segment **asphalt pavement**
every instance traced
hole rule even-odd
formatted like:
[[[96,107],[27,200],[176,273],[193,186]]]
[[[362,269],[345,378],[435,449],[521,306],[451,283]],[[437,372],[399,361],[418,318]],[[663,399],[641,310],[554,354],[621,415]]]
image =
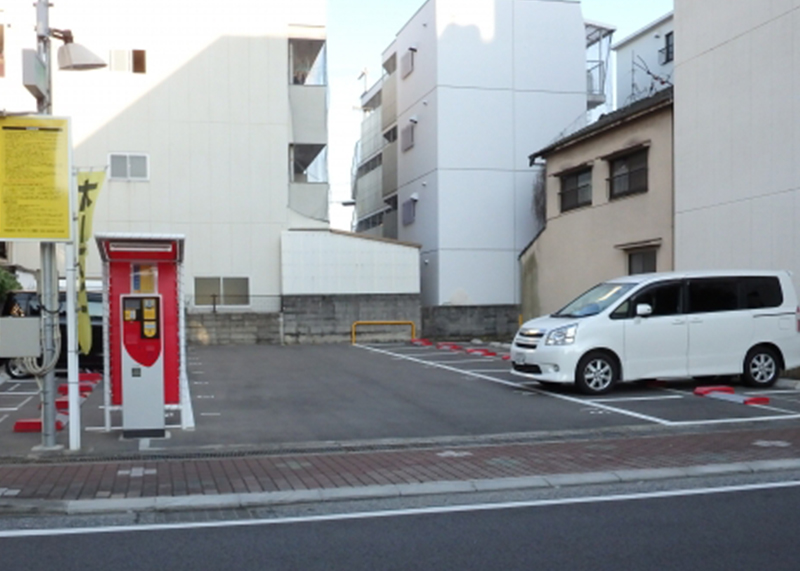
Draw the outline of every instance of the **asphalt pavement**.
[[[11,433],[12,423],[18,416],[36,414],[35,398],[18,407],[30,385],[6,379],[0,386],[0,444],[0,513],[91,513],[120,511],[204,509],[459,492],[554,487],[800,468],[800,394],[794,382],[786,380],[769,393],[770,404],[755,407],[694,395],[695,384],[622,386],[612,397],[589,399],[568,390],[543,391],[534,384],[522,385],[509,374],[501,347],[485,346],[486,354],[404,346],[192,347],[188,364],[197,428],[182,432],[179,419],[172,417],[167,439],[125,441],[118,430],[102,431],[102,383],[83,403],[82,451],[45,454],[32,451],[41,435]],[[58,439],[66,443],[66,428]]]

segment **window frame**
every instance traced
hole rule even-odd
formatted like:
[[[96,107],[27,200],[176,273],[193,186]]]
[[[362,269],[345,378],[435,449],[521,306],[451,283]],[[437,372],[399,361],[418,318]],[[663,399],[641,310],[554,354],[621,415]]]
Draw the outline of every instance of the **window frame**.
[[[194,287],[193,306],[200,308],[211,307],[215,309],[219,307],[233,308],[244,307],[249,307],[252,305],[251,300],[249,276],[194,276]],[[245,280],[247,289],[246,300],[244,303],[228,303],[225,291],[225,280]],[[216,293],[207,294],[211,299],[209,303],[198,303],[197,286],[197,280],[215,280],[217,283]]]
[[[627,275],[636,275],[644,273],[651,273],[657,271],[658,251],[658,247],[652,248],[644,248],[627,251],[628,273]],[[632,261],[633,256],[639,256],[645,254],[652,254],[653,258],[652,270],[646,269],[642,271],[633,272]]]
[[[149,182],[151,172],[150,165],[150,156],[146,153],[122,152],[111,152],[108,154],[109,174],[109,181],[116,181],[141,182]],[[143,177],[131,176],[131,168],[130,161],[131,157],[141,157],[145,159],[146,173]],[[126,177],[115,176],[112,166],[112,157],[117,156],[126,157]]]
[[[633,195],[646,193],[649,189],[649,147],[639,148],[630,152],[612,157],[607,159],[609,169],[608,186],[609,200],[613,200]],[[629,166],[626,172],[614,175],[615,166],[624,161],[628,166],[632,160],[641,156],[644,157],[643,165],[633,169]],[[642,174],[644,179],[644,185],[631,188],[631,180],[632,176]],[[625,180],[628,188],[624,190],[615,190],[617,183],[623,180]]]
[[[560,183],[559,198],[560,211],[563,213],[583,207],[592,205],[592,167],[574,170],[559,176]],[[565,207],[566,198],[574,194],[576,202]],[[580,176],[588,174],[588,184],[580,185]],[[565,188],[568,181],[575,180],[575,187]],[[581,200],[581,191],[588,189],[588,196]]]

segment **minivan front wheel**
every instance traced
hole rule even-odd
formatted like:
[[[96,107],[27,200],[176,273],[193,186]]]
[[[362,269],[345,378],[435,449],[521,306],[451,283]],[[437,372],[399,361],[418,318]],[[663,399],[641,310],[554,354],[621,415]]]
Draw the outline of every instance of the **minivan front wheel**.
[[[774,350],[765,346],[752,348],[748,353],[744,361],[743,380],[747,386],[763,388],[772,386],[778,379],[780,371],[779,357]]]
[[[620,377],[619,367],[615,359],[607,353],[600,351],[592,351],[583,356],[576,367],[575,382],[578,389],[585,394],[594,395],[603,394],[611,390]]]

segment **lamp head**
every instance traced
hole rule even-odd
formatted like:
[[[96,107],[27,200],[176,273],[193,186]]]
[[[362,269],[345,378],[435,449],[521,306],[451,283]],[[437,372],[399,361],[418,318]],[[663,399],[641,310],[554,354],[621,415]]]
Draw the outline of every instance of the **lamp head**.
[[[72,32],[69,30],[50,29],[50,35],[65,42],[58,50],[57,54],[57,58],[59,69],[66,70],[90,70],[105,67],[106,63],[99,57],[80,44],[74,43]]]

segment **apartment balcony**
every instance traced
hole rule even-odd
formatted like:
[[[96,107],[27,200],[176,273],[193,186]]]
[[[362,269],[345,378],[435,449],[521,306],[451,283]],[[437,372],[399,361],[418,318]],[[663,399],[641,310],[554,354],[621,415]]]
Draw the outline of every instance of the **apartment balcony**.
[[[292,126],[292,139],[297,142],[316,144],[327,144],[327,87],[323,85],[289,85],[289,92]]]
[[[607,68],[605,61],[591,60],[587,62],[587,110],[591,110],[605,103],[606,99],[605,89]]]
[[[328,207],[329,193],[329,183],[299,182],[291,182],[289,190],[289,207],[296,212],[313,219],[323,221],[329,221]]]

